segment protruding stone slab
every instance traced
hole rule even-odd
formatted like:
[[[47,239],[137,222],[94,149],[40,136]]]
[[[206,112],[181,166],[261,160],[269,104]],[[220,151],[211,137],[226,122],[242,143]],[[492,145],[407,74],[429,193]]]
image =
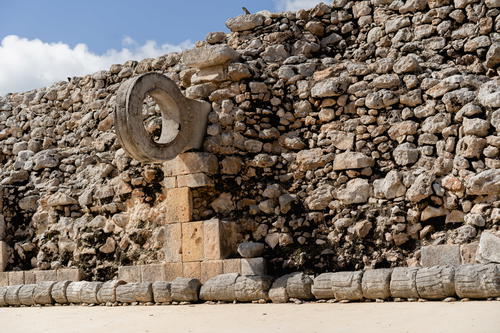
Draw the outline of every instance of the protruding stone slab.
[[[437,245],[423,246],[421,249],[421,265],[424,267],[429,267],[441,265],[448,265],[455,266],[461,264],[460,245],[456,244],[451,244],[449,245]]]
[[[348,271],[344,272],[340,272],[332,273],[331,280],[332,285],[332,289],[337,300],[359,300],[363,299],[363,292],[362,285],[363,271]]]
[[[92,304],[98,304],[99,302],[97,298],[98,291],[99,291],[103,284],[102,282],[93,281],[91,282],[85,282],[81,290],[80,299],[81,303]]]
[[[61,282],[57,282],[52,286],[51,295],[55,302],[60,304],[64,304],[68,303],[68,300],[66,294],[67,288],[71,281],[59,281]]]
[[[240,255],[244,258],[250,258],[259,257],[263,254],[264,250],[265,247],[263,243],[255,242],[244,242],[239,244],[237,250]]]
[[[112,303],[116,302],[116,289],[118,286],[126,284],[126,282],[122,280],[110,280],[112,281],[107,281],[103,283],[100,289],[98,290],[97,295],[97,303],[102,304],[110,302]]]
[[[163,163],[163,168],[164,176],[167,177],[185,175],[199,173],[203,173],[209,175],[213,175],[218,172],[219,164],[217,157],[213,154],[201,152],[186,152],[179,155],[173,159]]]
[[[230,18],[226,21],[226,25],[231,31],[236,32],[250,30],[259,26],[264,23],[264,16],[257,14],[247,14],[241,15],[236,17]]]
[[[30,306],[35,304],[33,296],[35,288],[36,288],[36,284],[25,284],[24,286],[23,284],[19,290],[18,295],[20,304],[23,305]]]
[[[392,269],[373,269],[369,270],[366,270],[363,275],[362,284],[363,297],[369,299],[386,299],[391,296],[390,289],[390,282],[392,273]]]
[[[200,281],[197,279],[187,278],[183,278],[179,277],[172,281],[171,286],[172,299],[175,301],[181,301],[194,302],[198,301],[198,295],[201,285]]]
[[[212,219],[210,220],[203,221],[203,255],[204,260],[216,260],[225,259],[230,255],[236,252],[236,246],[234,240],[235,233],[234,230],[234,222],[224,221],[217,219]]]
[[[153,299],[155,303],[167,303],[172,301],[171,292],[171,284],[170,282],[162,281],[157,281],[152,283],[152,285]]]
[[[56,283],[55,281],[43,281],[37,283],[35,289],[33,293],[33,297],[35,304],[45,305],[48,304],[52,304],[54,301],[51,295],[51,294],[53,287]]]
[[[316,299],[331,299],[335,298],[334,292],[332,288],[332,280],[334,273],[323,273],[315,277],[311,291]]]
[[[432,299],[442,299],[456,295],[455,294],[455,290],[454,275],[455,271],[452,266],[435,266],[433,267],[429,267],[421,268],[417,271],[416,282],[418,294],[421,298]]]
[[[81,303],[81,293],[86,281],[78,281],[76,282],[72,282],[67,286],[66,291],[66,297],[68,302],[70,303],[74,303],[76,304]]]
[[[344,152],[346,153],[336,154],[333,164],[333,170],[337,170],[358,169],[368,167],[372,167],[374,164],[374,160],[370,157],[369,157],[362,153],[356,152]]]
[[[10,306],[16,306],[20,305],[19,295],[18,295],[22,285],[17,285],[13,286],[8,286],[5,295],[5,303]]]
[[[201,300],[210,301],[232,301],[236,299],[235,292],[235,284],[239,274],[235,273],[230,273],[226,274],[222,274],[214,277],[205,282],[201,287],[199,296]]]
[[[472,264],[470,265],[463,265],[456,268],[455,275],[455,289],[458,296],[462,298],[477,298],[479,299],[491,297],[500,297],[500,264],[489,264],[485,265],[479,264]]]
[[[481,263],[500,263],[500,237],[496,236],[490,232],[484,231],[481,235],[479,243],[478,252],[477,250],[476,260]]]
[[[269,300],[268,292],[272,284],[272,278],[268,276],[239,276],[236,281],[234,287],[236,299],[241,302],[247,302],[261,300]]]
[[[419,297],[416,285],[416,275],[419,268],[417,267],[398,267],[393,269],[390,281],[390,293],[393,298],[417,298]]]
[[[228,46],[223,44],[218,45],[213,45],[195,48],[188,50],[184,51],[182,55],[182,61],[185,65],[189,67],[202,68],[210,67],[218,65],[222,65],[235,60],[239,58],[239,54],[235,50]]]

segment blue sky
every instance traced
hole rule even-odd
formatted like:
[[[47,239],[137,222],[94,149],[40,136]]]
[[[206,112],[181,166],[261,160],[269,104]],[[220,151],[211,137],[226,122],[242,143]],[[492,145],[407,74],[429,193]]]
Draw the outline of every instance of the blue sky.
[[[82,1],[60,0],[0,0],[0,96],[10,92],[23,91],[45,86],[69,76],[82,75],[107,68],[114,63],[121,63],[130,59],[138,60],[192,47],[195,42],[204,38],[209,31],[228,31],[224,24],[227,18],[243,14],[241,7],[245,6],[252,12],[263,10],[276,11],[295,10],[314,6],[320,0],[215,0],[209,1],[133,0],[88,0]]]

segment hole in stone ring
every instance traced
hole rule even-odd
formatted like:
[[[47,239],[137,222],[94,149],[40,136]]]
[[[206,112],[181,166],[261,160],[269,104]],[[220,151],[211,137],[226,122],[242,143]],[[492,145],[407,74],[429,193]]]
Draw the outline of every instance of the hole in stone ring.
[[[177,136],[180,130],[180,123],[173,117],[177,112],[176,108],[170,104],[162,109],[160,106],[152,96],[148,94],[143,102],[142,110],[143,124],[146,131],[155,143],[164,144],[172,142]]]

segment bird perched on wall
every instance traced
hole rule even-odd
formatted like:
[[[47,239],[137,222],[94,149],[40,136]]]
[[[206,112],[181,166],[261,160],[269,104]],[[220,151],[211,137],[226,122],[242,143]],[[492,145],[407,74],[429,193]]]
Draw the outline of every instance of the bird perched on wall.
[[[246,14],[248,15],[252,13],[245,7],[242,7],[242,9],[245,13]]]

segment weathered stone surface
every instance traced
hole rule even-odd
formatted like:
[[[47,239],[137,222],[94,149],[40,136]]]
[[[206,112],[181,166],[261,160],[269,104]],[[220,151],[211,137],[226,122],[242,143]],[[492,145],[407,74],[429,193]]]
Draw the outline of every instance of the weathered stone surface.
[[[262,255],[265,247],[263,243],[251,242],[243,242],[238,245],[238,249],[237,250],[240,255],[244,258],[251,258],[258,257]]]
[[[416,275],[419,268],[415,267],[397,267],[393,269],[390,280],[390,291],[391,297],[396,298],[417,298],[419,297],[416,285]]]
[[[98,300],[98,293],[101,288],[103,284],[103,282],[91,281],[93,282],[86,282],[83,286],[81,290],[80,296],[80,300],[82,303],[91,304],[96,304],[100,303]]]
[[[117,286],[116,291],[116,300],[121,303],[144,302],[144,303],[153,301],[152,284],[148,282],[143,283],[130,283],[122,285]]]
[[[203,242],[204,238],[203,227],[203,222],[192,222],[188,223],[182,223],[182,258],[183,262],[194,261],[199,261],[203,260],[204,256],[204,246]]]
[[[474,265],[462,265],[456,268],[455,277],[455,288],[457,295],[461,298],[477,298],[500,297],[500,265],[496,264],[488,264],[486,265],[476,264]]]
[[[490,232],[484,231],[481,235],[478,250],[476,256],[476,260],[481,263],[500,263],[500,237],[496,236]]]
[[[346,271],[344,272],[340,272],[332,273],[331,277],[331,281],[332,289],[336,300],[359,300],[363,299],[362,279],[364,274],[363,271]]]
[[[166,262],[180,262],[182,258],[182,223],[172,223],[164,226],[163,228],[165,235],[165,241],[163,250],[164,252]]]
[[[187,187],[180,188],[174,188],[165,190],[165,200],[162,202],[160,210],[162,217],[161,222],[165,224],[170,223],[184,222],[188,222],[192,220],[192,198],[191,189]]]
[[[361,169],[360,168],[370,167],[374,165],[373,159],[361,153],[355,152],[347,152],[336,155],[333,164],[333,170]]]
[[[26,272],[22,271],[11,271],[9,272],[8,273],[8,277],[9,285],[21,285],[25,283],[24,274]]]
[[[0,286],[0,307],[2,307],[8,305],[5,300],[5,297],[7,290],[8,287],[6,286]]]
[[[165,265],[163,264],[151,264],[147,265],[142,265],[140,266],[141,272],[141,282],[146,282],[165,281],[166,279]]]
[[[82,290],[87,282],[88,281],[79,281],[75,282],[71,282],[67,287],[66,290],[66,294],[67,302],[69,303],[73,303],[77,304],[81,303],[81,296]]]
[[[362,203],[367,202],[372,193],[372,188],[366,179],[357,178],[349,181],[344,189],[337,192],[337,198],[345,204],[349,204]]]
[[[258,258],[245,258],[241,259],[241,275],[266,275],[267,271],[266,263],[265,259],[261,257],[256,257]]]
[[[440,266],[444,266],[448,265],[453,266],[461,265],[460,246],[457,244],[449,245],[435,245],[423,246],[421,249],[421,265],[425,267]]]
[[[373,299],[386,299],[391,296],[390,289],[390,282],[392,273],[392,269],[370,269],[372,270],[367,270],[363,273],[362,284],[362,290],[364,298]]]
[[[71,282],[72,281],[60,281],[55,283],[52,287],[51,294],[52,299],[57,303],[61,304],[65,304],[68,303],[67,294],[67,288]]]
[[[316,299],[331,299],[335,298],[334,291],[332,287],[332,281],[334,273],[323,273],[315,277],[311,290],[312,293]]]
[[[197,279],[201,281],[201,261],[193,261],[191,262],[183,262],[182,265],[182,274],[181,276],[189,278]]]
[[[199,173],[204,173],[208,175],[212,175],[218,173],[218,161],[216,156],[212,154],[199,152],[187,152],[177,155],[174,159],[163,162],[163,171],[165,176],[175,176]]]
[[[274,280],[270,289],[269,290],[268,294],[270,299],[273,303],[284,303],[288,302],[289,298],[287,291],[287,285],[288,275],[284,275]]]
[[[19,290],[18,295],[20,304],[23,305],[30,306],[35,304],[35,302],[33,296],[34,291],[36,287],[36,284],[24,284]]]
[[[496,194],[500,193],[500,169],[489,169],[476,174],[476,175],[470,177],[466,180],[465,185],[467,193],[471,195],[481,195]]]
[[[417,177],[406,193],[406,198],[412,202],[418,202],[426,198],[432,194],[432,184],[436,177],[430,173],[424,172]]]
[[[402,144],[397,146],[395,150],[393,151],[393,155],[395,162],[399,165],[404,166],[409,165],[414,163],[418,160],[419,156],[419,152],[414,144],[410,143],[404,143]]]
[[[203,221],[203,260],[219,260],[224,259],[236,252],[236,247],[235,238],[236,234],[235,229],[235,223],[230,221],[225,221],[218,219],[213,219],[209,220]]]
[[[454,281],[455,269],[451,266],[436,266],[432,267],[420,268],[417,273],[416,280],[417,290],[420,297],[428,299],[443,299],[447,297],[451,297],[455,295],[455,286]]]
[[[59,268],[61,269],[57,269],[57,280],[60,281],[67,281],[65,280],[74,281],[79,281],[82,279],[83,273],[81,269],[77,268]]]
[[[313,299],[313,295],[311,291],[313,280],[307,275],[303,273],[299,272],[295,272],[288,275],[287,281],[287,285],[286,285],[288,297],[300,299],[305,300]]]
[[[34,271],[36,284],[37,283],[47,281],[57,281],[57,271],[55,270],[44,270],[46,271],[41,270],[39,271]]]
[[[223,266],[223,260],[204,260],[206,261],[202,261],[200,265],[201,269],[201,278],[200,280],[203,285],[208,279],[209,279],[213,277],[224,273]]]
[[[0,240],[0,272],[3,272],[5,269],[7,265],[9,257],[8,256],[8,246],[6,242]],[[1,224],[1,220],[0,222]]]
[[[236,32],[250,30],[262,25],[264,22],[264,16],[257,14],[245,14],[247,15],[242,15],[232,18],[231,18],[226,21],[226,25],[231,31]]]
[[[182,57],[182,61],[186,66],[198,68],[204,68],[218,65],[222,65],[227,63],[238,59],[239,57],[238,53],[233,49],[225,45],[211,45],[188,50],[183,52]]]
[[[239,276],[236,281],[236,284],[234,285],[236,300],[242,302],[246,302],[262,300],[269,300],[268,292],[272,284],[272,278],[268,276]]]
[[[45,305],[48,304],[52,304],[54,301],[51,295],[52,291],[53,288],[56,283],[55,281],[43,281],[41,282],[37,282],[36,286],[33,292],[33,299],[35,304]]]
[[[406,188],[402,182],[402,177],[400,173],[394,170],[390,170],[383,179],[378,179],[373,182],[374,190],[374,195],[381,198],[392,199],[397,197],[404,196],[406,192]]]
[[[486,107],[496,108],[500,107],[500,79],[495,79],[497,80],[492,80],[482,84],[480,88],[478,93],[477,98],[481,104]]]
[[[122,280],[111,280],[103,283],[97,293],[97,303],[102,304],[108,303],[108,302],[112,303],[116,302],[116,289],[118,286],[126,284],[126,282]]]
[[[343,77],[337,78],[330,78],[319,82],[314,85],[311,89],[311,93],[312,97],[321,98],[339,96],[346,92],[347,89],[350,82],[347,78]]]
[[[12,306],[17,306],[21,304],[19,298],[19,292],[23,285],[15,285],[13,286],[8,286],[5,295],[4,299],[6,304]]]
[[[141,274],[141,267],[139,266],[119,266],[118,269],[118,279],[130,283],[136,282],[140,282],[142,281]]]
[[[194,302],[198,301],[198,296],[201,285],[200,281],[197,279],[187,278],[183,278],[179,277],[172,281],[171,286],[171,292],[172,300],[177,301],[181,301]]]
[[[205,282],[201,287],[199,296],[201,300],[209,301],[232,301],[236,299],[235,288],[236,281],[239,275],[240,274],[234,273],[229,273],[227,274],[222,274],[214,277]]]
[[[162,281],[157,281],[152,283],[152,287],[153,297],[155,303],[167,303],[172,301],[171,292],[171,284],[170,282]]]

